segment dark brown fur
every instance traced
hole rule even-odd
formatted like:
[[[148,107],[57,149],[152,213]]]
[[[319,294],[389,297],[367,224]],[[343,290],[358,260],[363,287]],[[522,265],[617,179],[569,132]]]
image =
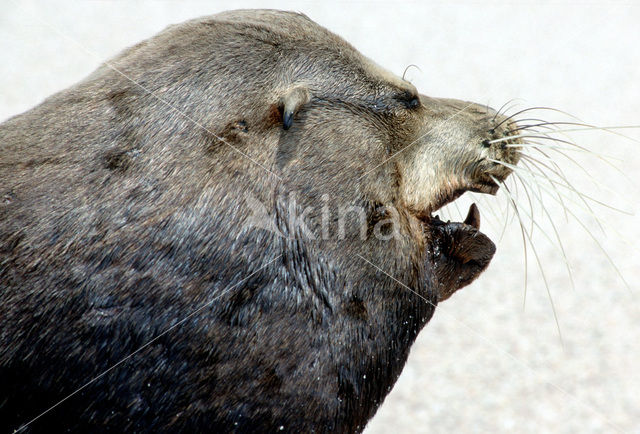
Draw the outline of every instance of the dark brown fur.
[[[345,42],[300,14],[271,11],[235,11],[176,25],[122,53],[86,79],[0,126],[0,275],[0,427],[4,432],[21,426],[126,357],[134,355],[23,429],[28,432],[74,431],[155,432],[198,431],[354,432],[362,430],[398,378],[417,333],[430,320],[437,302],[473,280],[489,263],[494,245],[470,224],[432,221],[429,214],[464,190],[492,191],[489,174],[503,180],[509,173],[485,157],[517,162],[517,155],[481,145],[505,131],[489,131],[503,119],[484,107],[418,95],[414,87],[373,64]],[[316,232],[321,224],[319,199],[328,193],[333,204],[359,206],[366,210],[369,228],[390,215],[399,233],[388,241],[350,231],[338,240],[333,219],[329,239],[310,237],[288,219],[291,211],[313,207],[306,215],[307,227]],[[274,232],[246,225],[251,212],[246,196],[265,204]],[[283,130],[283,118],[291,108],[291,129]]]

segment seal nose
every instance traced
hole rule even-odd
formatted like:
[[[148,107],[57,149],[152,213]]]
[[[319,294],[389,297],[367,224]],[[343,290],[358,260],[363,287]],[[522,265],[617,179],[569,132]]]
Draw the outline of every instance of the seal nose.
[[[482,145],[485,147],[494,147],[511,154],[519,155],[520,145],[523,143],[519,135],[520,128],[516,121],[512,119],[512,116],[507,116],[499,114],[495,114],[488,127],[488,131],[489,138],[482,141]],[[519,160],[515,160],[514,164]]]

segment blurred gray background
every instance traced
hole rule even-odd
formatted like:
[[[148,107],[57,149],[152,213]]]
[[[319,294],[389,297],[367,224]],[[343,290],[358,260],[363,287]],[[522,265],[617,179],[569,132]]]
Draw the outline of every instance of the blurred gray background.
[[[564,344],[559,337],[546,286],[532,250],[528,253],[528,280],[525,303],[523,244],[518,222],[506,213],[505,198],[479,198],[484,230],[499,244],[495,259],[481,278],[437,308],[434,318],[418,338],[401,378],[367,428],[369,434],[393,431],[410,433],[487,432],[640,432],[640,286],[636,281],[640,260],[637,245],[640,233],[639,216],[625,214],[594,204],[592,214],[576,196],[565,202],[583,223],[567,218],[553,197],[544,197],[544,203],[561,236],[575,284],[574,288],[545,211],[538,205],[534,208],[536,223],[532,237],[554,304]],[[408,64],[416,64],[406,74],[423,94],[474,101],[498,108],[515,97],[518,105],[509,112],[536,105],[558,108],[596,126],[640,125],[640,5],[636,2],[531,2],[526,1],[408,2],[273,1],[269,2],[120,1],[44,2],[0,0],[0,121],[36,105],[47,96],[78,81],[122,49],[156,33],[169,24],[227,9],[266,7],[300,11],[347,39],[366,55],[400,76]],[[592,152],[614,156],[613,162],[626,177],[598,156],[572,152],[582,169],[560,155],[556,158],[577,190],[636,215],[640,198],[640,129],[616,130],[632,139],[601,131],[571,132],[571,139]],[[548,120],[569,120],[565,115],[548,111],[536,113]],[[627,281],[626,287],[604,250]],[[603,222],[600,230],[594,215]]]

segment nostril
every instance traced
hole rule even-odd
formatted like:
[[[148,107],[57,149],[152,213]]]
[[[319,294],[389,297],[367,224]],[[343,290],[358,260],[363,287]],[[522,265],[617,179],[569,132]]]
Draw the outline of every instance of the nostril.
[[[482,141],[482,145],[486,148],[490,147],[491,145],[490,141],[487,139],[486,139]]]

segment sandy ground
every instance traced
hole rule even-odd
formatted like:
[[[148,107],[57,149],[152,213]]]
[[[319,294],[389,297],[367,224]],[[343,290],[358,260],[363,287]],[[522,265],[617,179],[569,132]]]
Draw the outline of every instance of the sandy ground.
[[[484,229],[497,242],[506,219],[507,225],[491,267],[479,280],[442,305],[416,342],[404,373],[365,432],[532,432],[640,432],[640,289],[635,276],[640,260],[636,243],[640,234],[639,219],[593,204],[593,213],[576,197],[564,201],[586,226],[565,215],[555,199],[546,194],[544,203],[559,232],[573,274],[574,288],[545,210],[535,205],[533,239],[555,307],[562,336],[562,345],[543,277],[532,250],[528,252],[529,269],[525,303],[522,237],[518,223],[505,213],[505,199],[480,200]],[[38,104],[44,97],[81,79],[109,56],[173,23],[230,8],[264,6],[301,11],[346,38],[369,57],[399,75],[409,64],[417,64],[406,75],[423,93],[486,103],[496,108],[516,97],[519,105],[510,111],[538,105],[558,108],[599,126],[640,125],[640,4],[615,2],[546,3],[522,2],[405,3],[373,2],[165,2],[33,2],[0,0],[0,120]],[[639,211],[640,144],[609,132],[592,131],[571,133],[572,139],[593,152],[617,156],[615,163],[630,180],[596,156],[573,151],[584,171],[559,154],[556,159],[578,190],[632,213]],[[567,120],[566,116],[552,112],[536,113],[548,120]],[[629,284],[627,288],[599,245],[598,241]],[[618,131],[640,140],[640,129]],[[524,209],[529,209],[524,195],[518,194]],[[604,231],[600,230],[593,214],[603,221]]]

